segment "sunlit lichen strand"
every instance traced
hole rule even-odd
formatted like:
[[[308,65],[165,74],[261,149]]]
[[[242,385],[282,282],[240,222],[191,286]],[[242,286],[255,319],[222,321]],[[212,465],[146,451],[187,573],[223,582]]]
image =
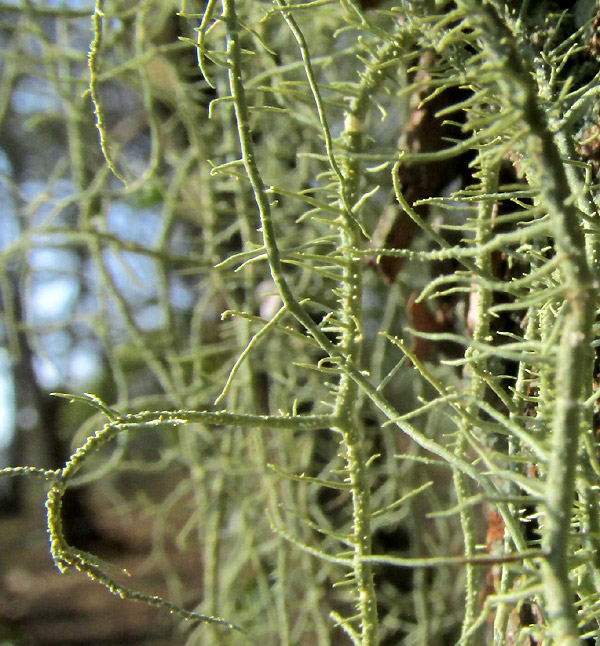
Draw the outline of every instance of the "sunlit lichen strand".
[[[472,337],[475,342],[484,342],[489,338],[491,316],[490,309],[493,299],[492,292],[480,283],[474,287],[470,297],[470,312],[473,316],[474,326]],[[462,645],[473,644],[477,634],[470,632],[477,615],[478,597],[480,587],[476,570],[472,566],[466,565],[466,593],[465,614],[462,629]],[[465,368],[468,376],[470,372],[470,395],[474,401],[485,400],[486,384],[479,374],[487,370],[487,361],[485,357],[479,359],[476,347],[470,346],[466,349],[465,356],[470,362]],[[475,245],[483,245],[492,238],[492,221],[496,206],[494,202],[484,200],[478,206]],[[481,184],[481,192],[485,195],[494,193],[498,190],[499,162],[491,165],[485,157],[480,154],[478,172]],[[467,559],[474,555],[477,542],[475,530],[476,522],[471,509],[465,507],[460,514],[465,546],[465,555]],[[466,478],[460,471],[454,469],[454,483],[459,505],[468,497],[468,487]],[[470,434],[475,430],[471,424],[462,428],[456,443],[456,452],[461,455],[465,453],[468,443],[464,433]],[[483,252],[476,260],[477,270],[488,275],[492,273],[491,254]],[[467,407],[467,415],[479,416],[479,410],[472,404]]]
[[[540,196],[550,214],[557,251],[562,257],[565,295],[568,311],[564,318],[556,366],[556,406],[552,423],[552,450],[546,478],[545,516],[542,533],[542,544],[549,555],[542,568],[550,631],[557,646],[577,646],[581,644],[569,573],[569,538],[574,497],[581,411],[579,400],[582,394],[583,380],[592,357],[591,352],[592,327],[595,315],[596,293],[587,261],[584,236],[581,230],[581,222],[562,159],[538,99],[534,81],[510,34],[491,10],[469,2],[465,4],[472,13],[474,25],[478,30],[492,59],[504,73],[498,83],[507,102],[519,111],[521,118],[528,128],[525,145],[540,182]]]
[[[120,583],[106,572],[107,567],[112,567],[97,557],[70,546],[65,539],[61,514],[62,500],[69,484],[90,456],[116,437],[120,433],[128,431],[146,431],[167,426],[177,427],[194,422],[219,425],[238,425],[253,428],[257,426],[286,429],[310,428],[317,429],[332,425],[336,420],[330,416],[307,416],[305,426],[299,417],[289,416],[274,417],[254,415],[238,415],[226,412],[172,411],[146,411],[123,415],[108,407],[98,398],[92,395],[81,396],[60,394],[59,396],[88,403],[110,419],[102,428],[88,438],[82,446],[75,450],[63,468],[58,470],[47,470],[30,467],[7,468],[0,471],[0,477],[28,476],[41,478],[50,482],[50,487],[46,501],[48,535],[52,559],[61,572],[74,568],[84,573],[91,579],[105,586],[114,594],[122,598],[137,601],[164,608],[187,621],[219,624],[243,632],[239,626],[218,617],[188,611],[160,597],[141,593]],[[275,423],[271,427],[269,420]]]
[[[371,566],[361,560],[371,553],[369,521],[369,486],[366,474],[366,458],[364,454],[362,433],[359,429],[357,417],[358,386],[344,373],[336,390],[335,414],[338,421],[336,428],[342,433],[347,470],[353,496],[353,516],[354,576],[356,583],[360,621],[360,645],[371,646],[377,642],[377,617],[375,593]],[[278,250],[270,228],[270,208],[265,196],[265,189],[256,166],[249,136],[246,104],[237,49],[237,27],[233,2],[224,3],[224,17],[228,25],[231,91],[235,101],[242,154],[261,214],[265,244],[272,274],[284,301],[288,306],[287,286],[278,267],[270,262],[278,259]],[[339,182],[340,205],[342,222],[340,228],[341,246],[349,250],[359,246],[360,225],[351,209],[359,197],[359,161],[345,162],[340,170],[332,152],[332,141],[318,87],[313,74],[308,48],[301,32],[291,13],[284,16],[299,44],[310,86],[317,106],[332,169]],[[350,251],[346,256],[342,271],[340,311],[340,338],[336,353],[346,365],[360,366],[361,333],[359,328],[361,315],[362,263]],[[361,152],[362,124],[368,108],[370,98],[384,77],[379,67],[395,54],[395,43],[386,46],[369,73],[364,76],[356,99],[352,100],[345,122],[345,129],[342,136],[348,151]],[[357,634],[346,625],[347,632],[352,636]]]
[[[102,109],[98,92],[98,62],[102,37],[104,0],[96,0],[92,17],[93,31],[93,36],[90,46],[88,56],[88,63],[90,75],[90,79],[89,88],[94,110],[99,138],[100,146],[106,162],[108,166],[115,176],[125,183],[125,181],[117,169],[108,148],[106,127],[104,121]]]

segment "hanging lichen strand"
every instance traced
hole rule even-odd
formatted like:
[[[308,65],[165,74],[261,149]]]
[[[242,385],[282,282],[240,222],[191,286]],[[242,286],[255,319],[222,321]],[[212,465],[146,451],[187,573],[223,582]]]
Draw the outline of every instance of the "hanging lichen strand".
[[[51,557],[60,571],[78,570],[120,597],[162,607],[185,621],[188,644],[302,644],[511,646],[600,644],[600,553],[597,324],[599,47],[600,7],[580,0],[572,12],[549,0],[533,3],[467,0],[387,3],[354,0],[262,3],[246,0],[123,3],[97,0],[91,17],[77,10],[42,9],[29,2],[5,8],[7,62],[0,135],[19,104],[19,79],[42,76],[55,110],[28,117],[27,126],[43,141],[47,119],[61,120],[64,160],[36,182],[47,187],[29,201],[33,175],[12,173],[21,233],[0,256],[3,329],[13,350],[48,353],[48,327],[94,346],[103,376],[89,394],[59,395],[62,412],[86,405],[92,416],[72,429],[74,452],[61,464],[6,468],[1,475],[36,478],[48,486],[46,505]],[[108,491],[128,516],[136,508],[154,516],[157,536],[173,531],[172,549],[194,549],[197,585],[189,590],[172,583],[173,599],[139,591],[106,561],[69,543],[63,508],[70,486]],[[50,327],[18,314],[13,291],[30,300],[37,248],[66,252],[77,269],[81,309]],[[143,473],[139,492],[124,491],[118,476]],[[33,69],[28,38],[33,40],[45,63]],[[169,564],[169,552],[160,544],[154,556]],[[154,501],[158,473],[165,500]],[[89,52],[80,47],[92,24]]]

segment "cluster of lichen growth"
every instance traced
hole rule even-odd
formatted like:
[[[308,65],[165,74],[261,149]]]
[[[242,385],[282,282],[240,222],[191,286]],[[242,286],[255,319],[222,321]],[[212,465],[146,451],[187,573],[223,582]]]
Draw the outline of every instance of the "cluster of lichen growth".
[[[60,569],[77,568],[121,596],[163,605],[194,621],[240,626],[253,638],[323,645],[347,639],[358,646],[388,643],[527,644],[526,640],[572,646],[599,632],[600,523],[597,491],[600,474],[594,425],[598,239],[595,137],[597,133],[596,5],[579,1],[576,13],[561,12],[552,4],[433,0],[372,8],[347,1],[263,4],[230,0],[161,8],[151,1],[130,7],[98,0],[92,18],[88,93],[49,74],[63,91],[72,195],[53,208],[76,207],[76,226],[32,225],[2,262],[25,256],[38,232],[48,244],[82,246],[97,277],[94,333],[103,345],[116,390],[110,408],[94,396],[82,398],[107,419],[59,469],[14,468],[3,475],[39,475],[50,483],[47,507],[52,557]],[[96,464],[98,478],[108,477],[96,454],[121,473],[134,461],[121,446],[106,454],[114,439],[142,433],[161,437],[162,447],[186,473],[181,495],[196,507],[182,535],[195,531],[204,568],[199,609],[193,612],[119,584],[101,560],[66,544],[61,527],[61,497],[84,463]],[[112,273],[105,252],[148,257],[157,276],[155,303],[163,319],[148,331]],[[139,244],[109,227],[110,202],[155,209],[162,223],[155,243]],[[130,138],[149,154],[141,170],[138,151],[123,134],[125,116],[110,106],[110,88],[133,101],[140,125]],[[418,123],[432,116],[432,128],[453,119],[456,137],[428,150]],[[414,232],[399,244],[374,235],[381,213]],[[172,280],[192,275],[194,303],[178,310],[172,302]],[[135,397],[131,360],[157,382],[161,395]],[[406,177],[425,182],[428,172],[439,175],[439,193],[413,201]],[[195,633],[205,643],[249,638],[200,625]],[[90,130],[99,132],[103,160],[85,154]],[[382,279],[375,269],[387,258],[406,259]],[[119,313],[119,343],[113,344],[107,311]],[[160,34],[175,14],[180,38]],[[65,69],[64,55],[54,53],[47,67]],[[56,13],[51,18],[64,25],[82,16]],[[434,101],[444,95],[461,97],[440,108]]]

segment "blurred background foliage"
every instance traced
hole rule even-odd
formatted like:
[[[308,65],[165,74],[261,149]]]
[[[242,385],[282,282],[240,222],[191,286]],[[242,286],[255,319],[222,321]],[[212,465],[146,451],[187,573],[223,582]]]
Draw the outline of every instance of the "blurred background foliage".
[[[260,217],[240,157],[220,8],[192,0],[18,1],[0,1],[0,303],[0,453],[4,467],[25,464],[56,470],[105,422],[99,412],[48,393],[92,393],[121,413],[154,410],[220,410],[261,415],[331,413],[340,375],[321,348],[289,314],[263,338],[254,337],[282,306],[264,254]],[[349,107],[384,46],[394,44],[361,125],[365,144],[359,158],[360,199],[355,211],[367,236],[362,239],[362,368],[397,411],[437,444],[473,463],[496,494],[464,482],[464,475],[408,438],[361,393],[354,403],[366,457],[372,511],[372,553],[415,558],[494,554],[538,547],[544,528],[540,489],[547,475],[548,428],[556,394],[552,364],[565,311],[555,244],[527,127],[502,90],[502,76],[469,14],[469,2],[319,1],[291,4],[308,46],[338,158],[342,159]],[[141,571],[128,585],[243,626],[258,644],[348,644],[352,633],[330,615],[352,616],[356,590],[344,567],[295,546],[293,540],[326,554],[342,552],[353,522],[350,491],[320,485],[346,467],[336,433],[188,424],[158,424],[137,434],[125,432],[88,460],[63,502],[64,532],[69,543],[134,571],[139,560]],[[273,206],[278,244],[285,251],[285,276],[304,309],[333,343],[339,340],[340,274],[338,183],[325,150],[323,126],[294,35],[284,19],[286,5],[240,0],[237,9],[242,38],[242,62],[256,159]],[[55,592],[56,579],[42,579],[44,487],[37,481],[0,479],[3,520],[0,608],[6,644],[242,644],[249,638],[215,625],[190,629],[133,603],[107,609],[91,583]],[[399,568],[387,563],[374,569],[380,644],[550,644],[535,561],[512,564]],[[598,8],[595,2],[484,2],[534,72],[538,98],[580,195],[588,236],[596,236],[598,149]],[[598,542],[596,505],[598,468],[594,448],[582,461],[573,522],[574,554]],[[597,644],[598,567],[580,567],[584,554],[572,569],[582,633]],[[55,593],[71,621],[41,610]],[[522,543],[505,535],[505,510],[513,514]],[[248,343],[255,344],[223,393],[232,367]],[[595,445],[596,421],[590,406],[584,431]],[[590,398],[598,380],[590,365],[586,389]],[[404,338],[406,354],[379,333]],[[123,633],[123,616],[145,613]],[[95,601],[84,608],[73,603],[87,595]],[[97,123],[103,124],[103,155]]]

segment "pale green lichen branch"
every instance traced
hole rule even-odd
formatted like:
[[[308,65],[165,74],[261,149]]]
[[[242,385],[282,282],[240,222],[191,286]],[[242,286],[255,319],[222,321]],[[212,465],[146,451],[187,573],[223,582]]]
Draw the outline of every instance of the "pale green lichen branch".
[[[506,101],[519,111],[521,119],[528,127],[525,144],[540,184],[540,196],[551,218],[557,252],[563,259],[564,293],[568,308],[563,324],[556,362],[556,383],[557,397],[552,426],[552,450],[546,478],[545,515],[542,531],[542,546],[548,555],[542,566],[544,589],[550,631],[557,646],[581,646],[577,615],[569,573],[569,539],[573,509],[582,407],[579,402],[583,392],[583,381],[592,358],[591,349],[592,330],[596,306],[596,291],[586,257],[585,239],[581,227],[581,220],[560,153],[538,100],[536,86],[531,73],[512,37],[500,19],[492,10],[472,2],[465,2],[473,23],[484,43],[491,59],[503,73],[498,85]]]
[[[96,0],[96,2],[92,16],[93,36],[89,49],[88,56],[88,64],[90,75],[89,90],[94,110],[100,145],[104,158],[111,172],[126,185],[126,182],[117,169],[108,148],[106,128],[103,117],[103,114],[98,91],[98,62],[102,38],[102,21],[104,17],[103,9],[104,7],[104,0]]]

